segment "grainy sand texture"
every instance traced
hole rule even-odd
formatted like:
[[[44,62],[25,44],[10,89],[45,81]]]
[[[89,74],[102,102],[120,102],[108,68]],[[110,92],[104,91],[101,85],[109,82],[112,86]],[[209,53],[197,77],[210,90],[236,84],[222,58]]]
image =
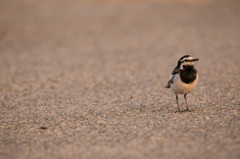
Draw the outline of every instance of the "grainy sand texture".
[[[72,0],[66,1],[62,0],[0,0],[0,159],[7,159],[150,159],[240,159],[240,1],[236,0]],[[172,70],[176,65],[179,58],[185,54],[189,54],[200,59],[196,64],[199,74],[199,82],[196,90],[188,95],[188,101],[191,112],[176,113],[177,107],[174,94],[168,89],[164,88]],[[181,109],[185,107],[183,95],[179,97]]]

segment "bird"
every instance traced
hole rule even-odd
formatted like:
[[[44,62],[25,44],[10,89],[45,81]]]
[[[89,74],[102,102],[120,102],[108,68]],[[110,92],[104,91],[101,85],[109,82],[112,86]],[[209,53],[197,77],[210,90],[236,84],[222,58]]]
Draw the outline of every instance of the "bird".
[[[174,68],[167,84],[165,87],[167,88],[171,88],[171,89],[176,96],[176,101],[178,108],[178,110],[179,112],[190,111],[188,106],[187,99],[187,94],[191,92],[196,88],[198,81],[198,73],[194,66],[194,63],[200,59],[198,58],[194,58],[189,55],[184,55],[179,59],[176,67]],[[186,105],[186,109],[181,111],[179,107],[178,96],[179,94],[183,94],[184,96],[185,101]]]

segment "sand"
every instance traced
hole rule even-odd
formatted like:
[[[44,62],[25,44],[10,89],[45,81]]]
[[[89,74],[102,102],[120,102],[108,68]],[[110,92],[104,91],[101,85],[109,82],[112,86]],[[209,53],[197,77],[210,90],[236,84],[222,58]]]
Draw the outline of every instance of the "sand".
[[[240,158],[240,29],[240,19],[239,0],[222,0],[218,1],[206,0],[154,0],[144,1],[130,0],[78,1],[72,0],[66,1],[48,0],[0,1],[0,159],[18,159],[75,158],[102,159],[115,158],[124,159],[159,158],[188,159],[199,158],[236,159]],[[185,54],[189,54],[200,59],[195,65],[199,73],[199,82],[197,88],[187,96],[191,112],[178,113],[174,94],[168,89],[164,88],[172,70],[176,65],[179,58]],[[181,109],[185,108],[183,96],[179,96]]]

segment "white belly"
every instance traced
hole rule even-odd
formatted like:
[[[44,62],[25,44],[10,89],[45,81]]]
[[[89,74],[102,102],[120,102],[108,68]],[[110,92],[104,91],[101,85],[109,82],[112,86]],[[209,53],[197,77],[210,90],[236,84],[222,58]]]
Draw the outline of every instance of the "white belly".
[[[174,76],[173,83],[172,85],[171,83],[171,88],[174,93],[177,94],[185,94],[190,92],[194,90],[197,84],[198,80],[198,76],[197,74],[196,80],[192,83],[187,84],[181,81],[180,76],[181,75],[177,74]]]

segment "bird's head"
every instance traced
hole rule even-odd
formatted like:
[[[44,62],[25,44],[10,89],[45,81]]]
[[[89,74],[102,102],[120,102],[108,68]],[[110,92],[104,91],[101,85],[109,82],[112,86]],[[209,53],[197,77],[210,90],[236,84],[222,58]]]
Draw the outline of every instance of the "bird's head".
[[[198,58],[194,58],[189,55],[184,55],[186,56],[181,57],[178,62],[178,67],[181,69],[189,68],[193,68],[194,66],[194,62],[200,60]]]

